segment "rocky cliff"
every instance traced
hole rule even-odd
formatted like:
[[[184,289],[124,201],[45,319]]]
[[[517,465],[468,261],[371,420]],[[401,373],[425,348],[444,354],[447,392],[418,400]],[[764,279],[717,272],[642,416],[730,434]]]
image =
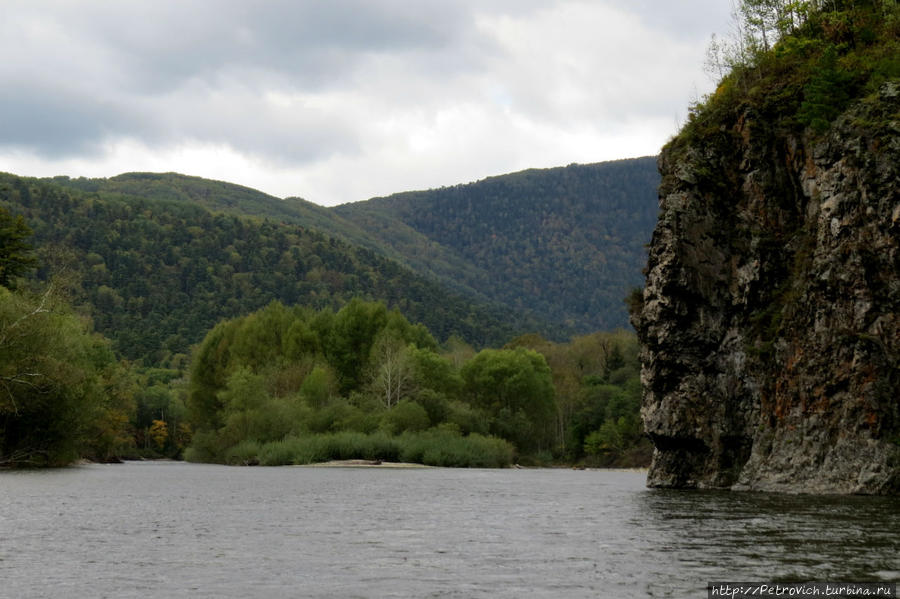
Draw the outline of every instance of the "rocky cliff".
[[[642,344],[643,417],[646,431],[656,446],[647,484],[662,487],[704,487],[818,493],[899,493],[900,485],[900,84],[895,80],[849,105],[825,132],[779,125],[748,102],[701,133],[681,134],[661,154],[660,217],[651,243],[644,294],[633,305],[632,319]]]

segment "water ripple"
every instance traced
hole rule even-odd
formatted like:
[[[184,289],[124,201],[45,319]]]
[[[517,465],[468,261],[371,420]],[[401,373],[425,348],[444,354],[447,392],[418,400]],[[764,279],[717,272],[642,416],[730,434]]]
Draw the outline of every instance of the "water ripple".
[[[0,595],[25,598],[62,597],[466,597],[704,597],[707,581],[792,580],[896,580],[900,571],[900,501],[896,498],[792,496],[647,490],[641,473],[555,470],[398,470],[303,468],[235,468],[177,463],[132,463],[114,466],[92,465],[61,471],[0,473]]]

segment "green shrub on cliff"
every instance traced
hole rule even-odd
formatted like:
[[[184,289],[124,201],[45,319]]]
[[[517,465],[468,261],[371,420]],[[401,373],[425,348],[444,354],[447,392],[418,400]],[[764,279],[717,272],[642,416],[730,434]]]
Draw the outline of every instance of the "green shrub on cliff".
[[[783,127],[808,129],[815,134],[824,133],[832,122],[853,100],[875,92],[883,82],[900,78],[900,4],[893,0],[787,2],[780,0],[743,0],[738,7],[734,38],[724,42],[714,39],[710,47],[709,69],[723,77],[716,91],[691,108],[689,119],[679,139],[684,142],[712,135],[737,116],[750,112],[764,116]]]
[[[852,83],[852,77],[850,73],[838,67],[837,62],[837,50],[832,44],[825,51],[821,57],[813,74],[803,90],[803,100],[797,113],[797,118],[800,123],[809,127],[818,133],[824,132],[828,127],[831,121],[835,118],[845,109],[850,98],[848,88]]]

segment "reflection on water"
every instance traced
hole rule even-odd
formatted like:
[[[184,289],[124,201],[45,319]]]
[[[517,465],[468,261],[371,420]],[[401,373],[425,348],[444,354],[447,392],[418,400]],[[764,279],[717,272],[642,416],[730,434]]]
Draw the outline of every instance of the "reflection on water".
[[[25,597],[704,597],[707,581],[820,580],[842,581],[895,580],[900,576],[900,500],[894,498],[790,496],[647,490],[642,473],[556,470],[413,470],[294,468],[235,468],[177,463],[131,463],[113,466],[96,465],[46,472],[7,472],[0,475],[0,596]]]
[[[684,570],[705,574],[709,580],[747,581],[762,580],[786,582],[819,581],[897,581],[900,577],[900,498],[849,496],[784,495],[759,493],[687,492],[657,490],[637,496],[641,512],[647,519],[643,526],[656,530],[669,546],[669,552]]]

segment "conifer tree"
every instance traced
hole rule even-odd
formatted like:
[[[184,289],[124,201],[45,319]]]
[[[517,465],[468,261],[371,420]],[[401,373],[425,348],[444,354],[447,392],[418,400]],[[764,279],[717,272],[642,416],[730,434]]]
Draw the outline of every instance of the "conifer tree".
[[[22,216],[13,216],[5,208],[0,208],[0,285],[9,289],[14,289],[16,279],[37,266],[37,261],[32,254],[32,246],[25,240],[32,235],[32,231],[25,222]]]

